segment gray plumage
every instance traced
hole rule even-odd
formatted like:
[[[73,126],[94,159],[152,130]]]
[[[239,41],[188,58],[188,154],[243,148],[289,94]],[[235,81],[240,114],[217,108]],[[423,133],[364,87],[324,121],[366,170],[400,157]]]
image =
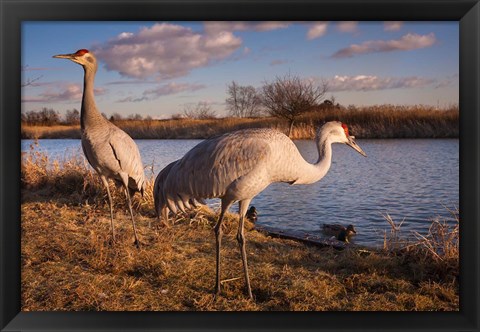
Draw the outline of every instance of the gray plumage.
[[[239,201],[239,224],[237,236],[241,252],[248,295],[252,297],[247,265],[243,225],[246,212],[251,200],[273,182],[286,182],[292,184],[309,184],[320,180],[327,172],[331,164],[331,143],[343,143],[347,144],[363,155],[367,156],[356,143],[353,136],[349,136],[347,127],[339,122],[327,122],[320,128],[316,139],[319,155],[317,163],[311,164],[304,160],[294,143],[285,135],[273,129],[250,129],[237,131],[203,141],[186,153],[183,158],[170,164],[157,176],[154,194],[157,213],[160,218],[166,218],[168,210],[176,213],[178,209],[182,211],[186,209],[189,201],[210,198],[221,198],[221,210],[218,222],[215,226],[217,269],[215,292],[218,296],[220,289],[220,252],[222,232],[221,224],[225,213],[235,201]]]
[[[144,169],[138,147],[130,136],[103,117],[97,109],[94,97],[94,80],[97,69],[97,62],[93,54],[87,50],[82,49],[72,54],[57,55],[53,57],[68,59],[81,65],[84,69],[84,85],[81,109],[81,143],[83,151],[89,163],[99,175],[108,195],[111,221],[112,237],[115,241],[115,235],[113,221],[113,205],[108,183],[108,179],[112,179],[118,184],[123,186],[128,204],[132,221],[136,245],[139,245],[131,203],[131,195],[138,191],[143,195],[145,187]]]
[[[166,201],[166,197],[169,193],[176,192],[176,188],[165,188],[165,181],[169,173],[172,168],[178,161],[178,160],[169,164],[160,171],[155,180],[153,189],[154,195],[154,205],[156,213],[158,217],[165,225],[165,226],[169,226],[168,221],[168,215],[169,209]],[[204,200],[202,199],[189,198],[188,200],[180,202],[176,202],[173,206],[172,210],[176,213],[177,212],[176,207],[177,205],[181,207],[183,213],[187,210],[198,207],[205,204]],[[175,187],[175,184],[172,185]]]

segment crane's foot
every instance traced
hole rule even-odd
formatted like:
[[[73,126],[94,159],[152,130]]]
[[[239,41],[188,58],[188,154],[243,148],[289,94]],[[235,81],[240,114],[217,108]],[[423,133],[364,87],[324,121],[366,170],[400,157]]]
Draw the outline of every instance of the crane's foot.
[[[221,295],[220,287],[218,287],[216,286],[214,290],[214,292],[213,299],[215,303],[216,301]]]
[[[116,241],[115,237],[111,237],[108,241],[108,244],[113,247],[115,246],[116,242]]]
[[[252,300],[254,300],[252,293],[251,288],[249,285],[246,287],[247,295],[249,296],[250,300],[254,301]]]
[[[138,248],[136,249],[140,249],[140,242],[137,238],[134,242],[134,245]]]

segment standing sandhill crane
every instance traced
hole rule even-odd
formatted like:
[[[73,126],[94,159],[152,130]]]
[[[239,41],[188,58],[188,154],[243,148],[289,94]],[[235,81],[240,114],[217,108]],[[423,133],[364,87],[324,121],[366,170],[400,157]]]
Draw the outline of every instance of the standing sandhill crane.
[[[237,237],[241,253],[246,285],[249,297],[253,299],[249,278],[245,246],[244,227],[244,218],[251,200],[273,182],[284,182],[292,184],[310,184],[318,181],[324,177],[330,168],[332,155],[332,143],[345,143],[364,156],[367,156],[356,143],[353,136],[349,135],[347,126],[336,120],[325,124],[318,129],[316,140],[319,155],[317,163],[311,164],[304,160],[294,143],[285,135],[273,129],[253,129],[241,130],[203,141],[186,153],[183,158],[169,165],[167,172],[161,173],[154,193],[157,211],[167,211],[167,208],[174,213],[179,209],[183,211],[191,199],[221,198],[221,211],[214,229],[216,237],[216,277],[215,294],[220,295],[220,253],[222,234],[222,223],[225,213],[235,201],[239,201],[239,223]]]
[[[134,220],[130,196],[139,191],[143,196],[145,188],[144,170],[138,147],[129,135],[104,118],[97,109],[94,98],[94,80],[97,69],[97,61],[93,54],[84,48],[72,54],[55,55],[54,58],[68,59],[81,65],[84,70],[84,85],[81,109],[81,141],[83,151],[89,163],[99,175],[108,195],[111,221],[112,239],[115,240],[115,234],[113,220],[113,205],[108,183],[108,179],[112,179],[124,187],[132,222],[136,246],[139,247],[139,243]]]

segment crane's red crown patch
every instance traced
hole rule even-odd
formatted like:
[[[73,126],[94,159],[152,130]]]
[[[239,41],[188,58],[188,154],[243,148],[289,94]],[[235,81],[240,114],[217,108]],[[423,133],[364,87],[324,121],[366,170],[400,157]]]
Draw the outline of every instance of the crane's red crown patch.
[[[344,130],[347,137],[349,137],[349,133],[348,128],[346,124],[342,123],[341,125]]]
[[[87,53],[88,53],[90,52],[86,49],[81,49],[77,51],[76,51],[75,55],[78,56],[82,56]]]

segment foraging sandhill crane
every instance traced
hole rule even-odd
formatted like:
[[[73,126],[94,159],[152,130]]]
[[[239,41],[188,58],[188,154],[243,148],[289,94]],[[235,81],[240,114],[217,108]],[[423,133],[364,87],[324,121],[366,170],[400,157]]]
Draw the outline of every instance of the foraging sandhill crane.
[[[249,297],[253,299],[249,278],[245,245],[244,226],[244,218],[251,200],[273,182],[284,182],[292,184],[310,184],[318,181],[325,176],[331,166],[332,150],[331,143],[345,143],[364,156],[367,156],[356,143],[353,136],[349,135],[347,126],[336,120],[325,124],[318,129],[316,140],[319,155],[316,164],[311,164],[304,160],[294,143],[284,134],[272,129],[253,129],[241,130],[203,141],[186,153],[184,157],[169,165],[166,172],[160,174],[154,195],[158,203],[157,211],[168,209],[174,213],[179,209],[183,211],[191,199],[221,198],[221,211],[214,229],[216,237],[216,278],[215,291],[216,297],[220,292],[220,252],[222,236],[222,223],[225,213],[235,201],[239,201],[239,221],[237,237],[241,253],[246,286]]]
[[[88,161],[98,174],[108,194],[111,222],[112,238],[115,242],[115,234],[113,220],[113,205],[108,183],[108,179],[112,179],[118,184],[123,185],[131,216],[136,246],[139,247],[139,241],[137,235],[130,197],[138,191],[143,195],[145,188],[144,170],[138,147],[130,136],[103,117],[96,107],[94,96],[94,80],[97,69],[97,61],[93,54],[84,48],[75,53],[56,55],[52,57],[57,58],[68,59],[81,65],[84,70],[84,86],[81,107],[81,143],[83,151]]]

